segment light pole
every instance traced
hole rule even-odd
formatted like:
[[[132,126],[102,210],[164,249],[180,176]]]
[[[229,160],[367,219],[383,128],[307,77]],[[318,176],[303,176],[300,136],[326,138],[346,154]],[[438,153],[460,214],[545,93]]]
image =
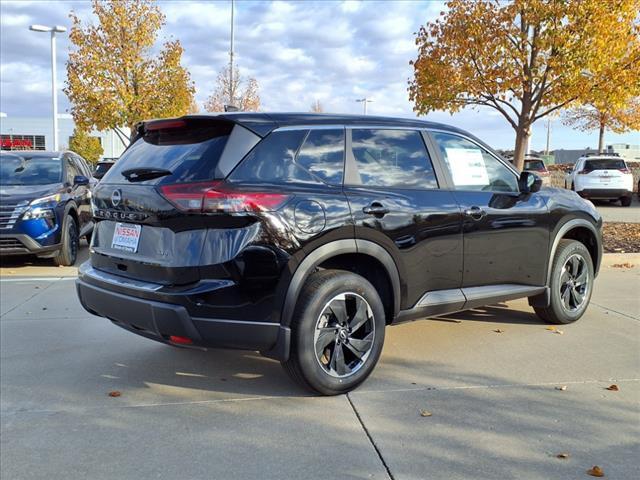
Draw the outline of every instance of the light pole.
[[[365,97],[361,99],[356,99],[355,101],[359,103],[363,103],[363,112],[365,116],[367,113],[367,104],[372,102],[374,101],[366,97]]]
[[[31,25],[28,29],[38,32],[49,32],[51,35],[51,51],[52,85],[53,122],[53,150],[58,151],[58,118],[56,76],[57,76],[56,69],[56,39],[55,34],[66,32],[66,28],[62,26],[51,26],[51,27],[40,25]]]

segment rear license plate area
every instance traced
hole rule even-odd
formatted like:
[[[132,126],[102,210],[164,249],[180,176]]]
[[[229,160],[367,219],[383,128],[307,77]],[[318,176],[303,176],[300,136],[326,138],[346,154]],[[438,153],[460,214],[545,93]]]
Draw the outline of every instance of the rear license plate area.
[[[132,253],[136,253],[137,251],[142,227],[139,225],[123,223],[116,223],[112,240],[111,248],[126,251]]]

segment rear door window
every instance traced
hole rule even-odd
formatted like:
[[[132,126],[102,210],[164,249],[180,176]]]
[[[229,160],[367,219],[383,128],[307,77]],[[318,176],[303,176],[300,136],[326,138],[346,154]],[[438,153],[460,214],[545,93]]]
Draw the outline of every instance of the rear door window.
[[[432,164],[426,149],[421,133],[415,130],[385,129],[353,129],[352,134],[352,149],[361,184],[365,186],[405,188],[410,189],[437,189],[438,185]]]
[[[170,184],[205,181],[224,177],[217,168],[220,158],[233,127],[233,123],[198,119],[189,119],[185,121],[176,122],[169,128],[162,128],[147,132],[125,151],[121,157],[106,174],[103,183],[118,183],[127,182],[122,172],[129,169],[144,168],[164,169],[170,171],[171,175],[145,180],[137,183],[152,184]]]
[[[620,159],[591,159],[585,161],[585,165],[584,169],[589,171],[598,170],[606,170],[625,169],[626,167],[624,160]]]

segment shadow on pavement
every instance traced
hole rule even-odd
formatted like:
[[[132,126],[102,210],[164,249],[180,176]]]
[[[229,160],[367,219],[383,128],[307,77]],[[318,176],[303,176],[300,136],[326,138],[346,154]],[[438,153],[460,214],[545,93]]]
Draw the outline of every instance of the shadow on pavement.
[[[513,324],[546,325],[546,323],[538,317],[533,311],[522,311],[511,308],[505,303],[501,303],[489,306],[477,308],[460,312],[431,319],[432,320],[455,321],[481,321],[494,323]]]

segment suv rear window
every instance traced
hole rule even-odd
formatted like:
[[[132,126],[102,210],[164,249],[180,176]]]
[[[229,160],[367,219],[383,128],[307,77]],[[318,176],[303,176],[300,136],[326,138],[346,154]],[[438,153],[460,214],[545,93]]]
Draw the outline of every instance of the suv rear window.
[[[541,160],[525,160],[524,165],[524,169],[527,170],[539,171],[543,171],[546,169],[545,166],[544,162]]]
[[[344,129],[321,129],[319,130],[311,130],[308,135],[296,158],[296,162],[327,183],[335,185],[342,185],[344,165]]]
[[[229,181],[260,182],[279,184],[290,183],[315,184],[320,185],[329,184],[340,185],[342,181],[344,161],[344,129],[329,130],[285,130],[272,132],[251,151],[229,177]]]
[[[173,174],[148,180],[137,183],[154,184],[170,184],[203,181],[221,178],[224,176],[217,170],[218,163],[233,127],[233,123],[198,119],[189,119],[179,122],[182,126],[148,131],[124,152],[122,156],[105,175],[103,183],[118,183],[127,182],[122,172],[130,169],[143,168],[168,169]]]
[[[604,170],[625,169],[626,167],[624,160],[618,159],[594,159],[590,160],[586,160],[584,169],[589,171],[596,170]]]

